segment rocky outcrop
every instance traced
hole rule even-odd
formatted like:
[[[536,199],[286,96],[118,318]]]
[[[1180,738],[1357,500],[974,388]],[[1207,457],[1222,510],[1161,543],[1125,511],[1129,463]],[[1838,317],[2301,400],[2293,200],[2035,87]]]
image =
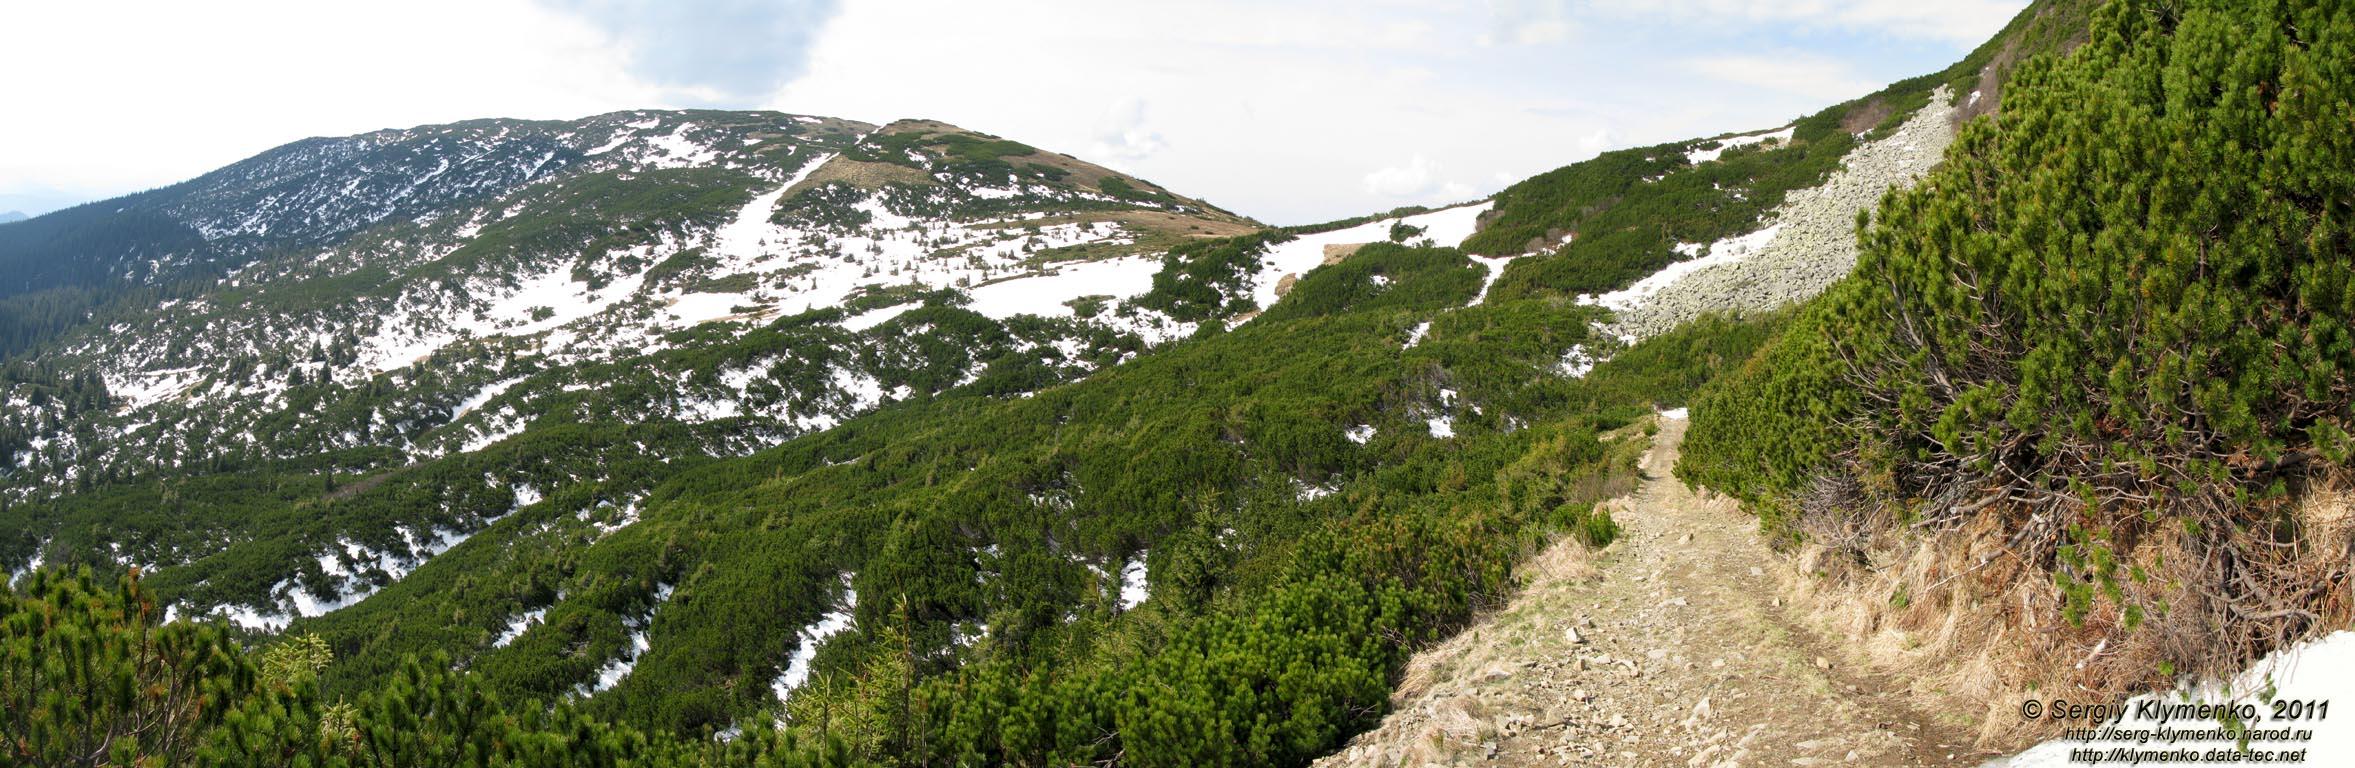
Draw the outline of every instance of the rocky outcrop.
[[[1709,311],[1745,310],[1760,311],[1811,298],[1853,270],[1856,262],[1855,216],[1876,202],[1892,187],[1907,187],[1937,163],[1953,139],[1955,107],[1950,90],[1942,86],[1924,106],[1890,135],[1858,147],[1843,158],[1843,166],[1819,186],[1790,192],[1761,228],[1779,228],[1768,245],[1748,257],[1699,269],[1664,287],[1635,306],[1618,310],[1615,322],[1606,329],[1613,335],[1642,338],[1660,334]]]

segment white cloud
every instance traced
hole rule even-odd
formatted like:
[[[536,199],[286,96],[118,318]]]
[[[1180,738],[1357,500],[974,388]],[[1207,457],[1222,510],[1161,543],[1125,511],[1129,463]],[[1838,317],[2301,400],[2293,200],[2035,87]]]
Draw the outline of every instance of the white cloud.
[[[1095,133],[1095,141],[1091,144],[1092,154],[1130,162],[1144,159],[1166,148],[1166,143],[1161,134],[1146,128],[1145,103],[1141,98],[1127,97],[1113,104],[1098,121]]]
[[[1476,6],[1449,14],[1421,0],[1276,5],[1245,0],[1203,0],[1187,3],[1109,3],[1061,0],[989,6],[948,0],[851,0],[813,51],[808,75],[784,88],[768,105],[785,111],[845,116],[875,122],[908,117],[934,118],[1110,165],[1256,218],[1282,224],[1330,220],[1400,205],[1471,199],[1503,186],[1489,181],[1500,172],[1516,179],[1592,155],[1576,141],[1604,127],[1660,141],[1692,135],[1690,115],[1627,99],[1626,77],[1612,70],[1547,61],[1542,56],[1587,55],[1575,46],[1474,48],[1474,38],[1491,30]],[[1753,117],[1726,117],[1741,101],[1714,99],[1697,108],[1712,133],[1788,120],[1790,108],[1779,103]],[[1415,154],[1445,173],[1410,184]],[[1531,104],[1561,104],[1565,93],[1582,94],[1572,107],[1531,113]],[[1403,167],[1369,187],[1368,173],[1393,163]],[[1409,186],[1412,196],[1381,192]]]
[[[630,70],[653,81],[682,90],[700,103],[724,105],[762,98],[801,73],[809,46],[840,7],[838,0],[699,0],[691,3],[672,0],[540,0],[551,7],[574,13],[620,41]]]
[[[1364,187],[1367,192],[1380,198],[1399,202],[1418,203],[1458,202],[1468,200],[1475,195],[1472,185],[1444,178],[1441,166],[1423,155],[1417,154],[1404,164],[1385,167],[1367,174],[1363,178]]]
[[[1843,29],[1876,31],[1910,38],[1943,40],[1971,46],[1993,35],[2020,10],[2024,3],[2012,0],[1584,0],[1585,10],[1626,18],[1646,18],[1679,25],[1785,23]]]
[[[1579,139],[1579,146],[1585,152],[1591,154],[1597,154],[1612,148],[1618,140],[1608,127],[1601,127]]]
[[[134,10],[92,3],[25,5],[0,26],[0,70],[15,73],[0,134],[0,211],[38,195],[96,198],[182,180],[294,139],[485,117],[572,118],[616,109],[711,104],[885,121],[917,117],[941,119],[1109,165],[1275,224],[1329,220],[1414,202],[1469,198],[1605,149],[1767,127],[1951,62],[2025,0],[1962,0],[1937,7],[1896,0],[1258,0],[1038,0],[1010,5],[926,0],[848,0],[826,21],[834,0],[727,0],[723,6],[700,5],[672,32],[614,26],[615,12],[651,9],[650,0],[351,0],[227,0],[205,4],[150,2]],[[647,59],[650,43],[720,23],[717,8],[749,9],[764,24],[799,18],[814,34],[803,75],[771,90],[763,78],[800,60],[765,50],[738,67],[725,49],[678,62]],[[1927,41],[1889,47],[1888,34],[1928,34]],[[608,11],[583,15],[549,10],[550,5]]]
[[[1718,80],[1772,89],[1828,101],[1839,101],[1864,95],[1878,89],[1881,84],[1859,76],[1844,62],[1804,53],[1786,52],[1779,55],[1726,55],[1689,59],[1682,64],[1692,72]]]
[[[1519,45],[1545,45],[1568,41],[1575,30],[1567,0],[1490,0],[1491,31],[1480,36],[1478,43],[1485,46],[1501,39]]]
[[[1515,42],[1525,45],[1538,45],[1567,41],[1571,35],[1572,27],[1568,22],[1549,20],[1532,22],[1519,26],[1516,30]]]
[[[306,0],[244,0],[220,3],[30,3],[13,6],[0,30],[0,71],[8,72],[9,119],[0,122],[0,195],[31,194],[44,187],[87,200],[176,182],[295,139],[486,117],[555,118],[674,103],[675,94],[625,72],[608,36],[576,19],[521,0],[411,0],[397,4],[323,3]]]
[[[1740,12],[1781,15],[1734,29],[1681,17],[1684,28],[1661,30],[1629,12],[1598,10],[1586,0],[1157,0],[1121,3],[1062,0],[990,5],[942,0],[847,0],[811,54],[809,74],[781,89],[769,107],[876,121],[927,116],[1109,165],[1271,223],[1320,222],[1411,203],[1468,199],[1603,150],[1782,125],[1796,117],[1950,63],[1968,49],[1931,42],[1896,46],[1855,44],[1887,30],[1854,26],[1903,10],[1903,4],[1860,0],[1798,0],[1797,5],[1851,10],[1855,23],[1765,7]],[[1792,48],[1817,52],[1766,70],[1779,78],[1723,70],[1734,56],[1783,61]],[[1793,34],[1793,23],[1830,29]],[[2005,0],[2005,16],[2027,0]],[[1732,0],[1667,0],[1671,5]]]
[[[1364,176],[1364,186],[1369,193],[1389,197],[1417,197],[1427,194],[1434,188],[1436,168],[1425,156],[1417,154],[1406,165],[1385,167]]]

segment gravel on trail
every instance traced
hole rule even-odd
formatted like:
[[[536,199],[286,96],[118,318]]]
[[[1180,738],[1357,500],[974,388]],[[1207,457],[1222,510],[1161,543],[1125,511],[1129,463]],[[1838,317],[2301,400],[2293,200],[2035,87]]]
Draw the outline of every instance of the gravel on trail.
[[[1595,765],[1634,766],[1950,765],[1986,757],[1970,748],[1972,729],[1922,714],[1893,682],[1848,663],[1839,646],[1798,624],[1782,600],[1777,564],[1752,519],[1724,497],[1696,493],[1669,475],[1688,422],[1664,417],[1643,464],[1644,479],[1635,493],[1604,503],[1623,528],[1622,538],[1597,553],[1572,540],[1555,544],[1523,568],[1523,589],[1508,605],[1413,659],[1384,721],[1316,764],[1328,768],[1448,765],[1519,766]]]

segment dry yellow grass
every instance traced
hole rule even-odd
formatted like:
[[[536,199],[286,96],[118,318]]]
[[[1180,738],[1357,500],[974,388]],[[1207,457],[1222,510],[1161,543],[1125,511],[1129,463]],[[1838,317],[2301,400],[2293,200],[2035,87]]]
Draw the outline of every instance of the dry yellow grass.
[[[2018,562],[2003,546],[2011,525],[1991,509],[1954,531],[1884,542],[1867,568],[1843,570],[1828,563],[1824,547],[1808,545],[1778,565],[1785,596],[1805,623],[1828,636],[1843,637],[1854,660],[1901,680],[1924,712],[1975,713],[1978,747],[2005,751],[2053,736],[2057,726],[2048,721],[2024,722],[2015,712],[2022,700],[2063,695],[2091,701],[2119,699],[2157,682],[2161,660],[2192,666],[2214,650],[2200,634],[2170,630],[2166,618],[2152,618],[2132,632],[2116,604],[2098,598],[2080,625],[2059,621],[2063,597],[2044,570]],[[2328,483],[2309,489],[2294,509],[2307,554],[2297,566],[2319,578],[2346,567],[2355,539],[2355,495]],[[2162,527],[2120,555],[2151,578],[2122,585],[2133,601],[2184,606],[2195,602],[2180,586],[2196,580],[2171,576],[2196,563],[2180,531]],[[2345,623],[2345,605],[2315,606],[2328,627]]]
[[[1364,247],[1365,243],[1355,244],[1328,244],[1323,247],[1323,256],[1322,265],[1328,266],[1337,264]]]
[[[936,183],[930,176],[919,170],[896,164],[859,161],[837,156],[830,159],[802,181],[786,191],[785,199],[790,199],[804,191],[837,182],[845,183],[862,189],[873,190],[893,182],[910,185],[930,185]]]

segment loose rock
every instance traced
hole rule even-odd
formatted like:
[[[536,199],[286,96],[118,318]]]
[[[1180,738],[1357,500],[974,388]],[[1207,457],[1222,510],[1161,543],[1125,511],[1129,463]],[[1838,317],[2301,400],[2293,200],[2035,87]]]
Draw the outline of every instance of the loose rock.
[[[1621,312],[1606,333],[1644,338],[1660,334],[1707,312],[1739,309],[1761,311],[1813,297],[1853,270],[1857,259],[1854,225],[1857,212],[1875,204],[1890,186],[1906,187],[1938,162],[1952,139],[1952,91],[1941,85],[1929,101],[1891,135],[1853,149],[1822,186],[1791,191],[1762,226],[1780,226],[1768,245],[1746,259],[1702,268],[1665,287],[1637,306]]]

